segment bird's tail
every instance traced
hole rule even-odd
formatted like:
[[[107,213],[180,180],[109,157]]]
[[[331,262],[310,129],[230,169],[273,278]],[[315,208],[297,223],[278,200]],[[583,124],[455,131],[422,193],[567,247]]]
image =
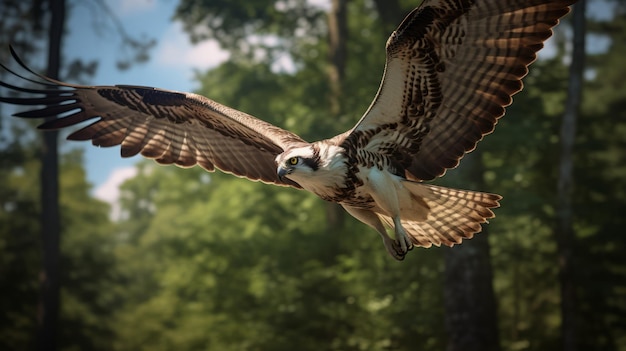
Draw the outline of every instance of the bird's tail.
[[[481,223],[486,223],[489,218],[493,218],[494,214],[491,209],[499,207],[499,201],[502,197],[496,194],[454,189],[414,182],[407,181],[402,184],[411,194],[414,205],[407,207],[414,208],[416,203],[425,210],[426,216],[420,215],[421,219],[405,219],[412,217],[403,214],[401,224],[415,245],[425,247],[444,245],[451,246],[455,244],[460,244],[462,240],[472,238],[474,234],[481,231]],[[393,228],[393,220],[386,215],[378,214],[382,221]]]

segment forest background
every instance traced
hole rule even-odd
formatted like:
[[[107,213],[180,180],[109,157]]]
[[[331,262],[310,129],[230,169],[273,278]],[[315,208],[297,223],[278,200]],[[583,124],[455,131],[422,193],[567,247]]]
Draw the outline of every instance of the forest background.
[[[42,344],[42,294],[40,290],[45,242],[39,180],[42,164],[41,137],[30,122],[17,122],[0,108],[0,350],[46,349],[83,350],[473,350],[558,350],[626,350],[626,215],[626,5],[620,1],[588,0],[588,7],[609,4],[614,16],[586,19],[587,39],[607,41],[606,49],[586,52],[573,152],[572,233],[565,257],[559,231],[562,126],[572,62],[572,15],[555,30],[554,54],[533,64],[523,90],[496,129],[460,167],[434,183],[499,193],[505,197],[487,231],[455,248],[415,249],[401,264],[389,258],[376,233],[310,194],[250,182],[219,173],[156,166],[151,160],[138,163],[136,176],[122,184],[121,215],[112,220],[109,205],[94,198],[85,174],[82,150],[63,147],[59,162],[60,310],[54,325],[54,346]],[[308,140],[319,140],[350,128],[368,106],[378,86],[384,62],[384,42],[403,16],[418,4],[414,1],[333,0],[329,10],[303,1],[214,1],[181,0],[172,16],[183,23],[193,41],[214,37],[230,55],[229,60],[205,72],[197,72],[199,93],[296,132]],[[36,65],[45,54],[55,1],[7,1],[0,3],[0,46],[11,44],[37,71],[46,72]],[[98,64],[74,59],[61,67],[60,78],[86,83]],[[120,64],[122,68],[150,59],[150,39],[137,40],[122,31],[121,40],[135,55]],[[569,258],[569,282],[574,288],[572,315],[563,311],[563,258]],[[287,54],[295,65],[293,70],[276,70],[274,63]],[[0,61],[9,63],[8,50],[0,50]],[[71,0],[66,16],[72,16]],[[573,333],[575,343],[566,342]]]

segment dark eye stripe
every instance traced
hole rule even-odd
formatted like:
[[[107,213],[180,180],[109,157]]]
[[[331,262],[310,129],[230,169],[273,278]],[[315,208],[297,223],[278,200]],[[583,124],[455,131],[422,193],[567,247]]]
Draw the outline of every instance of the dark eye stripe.
[[[306,165],[314,171],[317,171],[319,167],[318,160],[319,162],[319,158],[303,158],[302,161],[302,163]]]

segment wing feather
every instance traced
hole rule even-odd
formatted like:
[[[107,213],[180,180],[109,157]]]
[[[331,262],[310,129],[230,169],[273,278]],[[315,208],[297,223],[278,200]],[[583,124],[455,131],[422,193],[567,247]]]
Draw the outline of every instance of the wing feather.
[[[428,208],[428,213],[425,219],[417,220],[403,219],[401,223],[415,245],[426,247],[433,245],[439,246],[443,244],[449,246],[461,243],[463,239],[470,239],[475,234],[481,231],[481,224],[494,217],[493,208],[499,207],[500,195],[445,188],[436,186],[415,183],[413,184],[404,184],[410,187],[412,192],[417,192]],[[379,218],[390,227],[394,226],[392,218],[385,214],[378,213]]]
[[[522,89],[522,79],[528,72],[528,65],[536,59],[536,54],[543,46],[543,42],[552,35],[552,29],[569,10],[573,0],[425,0],[422,5],[409,14],[388,40],[385,72],[377,95],[365,114],[343,141],[342,146],[356,154],[367,152],[389,155],[395,168],[391,170],[414,180],[429,180],[444,174],[447,169],[456,167],[465,153],[470,152],[483,137],[493,131],[498,119],[504,115],[506,106],[511,104],[513,95]],[[389,146],[390,142],[396,143],[394,147]]]
[[[281,180],[276,173],[275,157],[289,147],[307,143],[296,135],[246,114],[196,94],[176,92],[147,87],[122,85],[116,86],[86,86],[69,84],[39,75],[27,68],[12,50],[12,54],[20,65],[41,80],[31,79],[20,75],[3,66],[1,67],[26,81],[39,84],[41,89],[24,88],[0,81],[0,85],[12,90],[32,95],[32,98],[0,96],[0,102],[29,106],[44,106],[15,114],[27,118],[39,118],[56,117],[40,125],[41,129],[56,129],[69,127],[93,121],[67,136],[72,140],[91,140],[94,145],[106,147],[121,145],[121,156],[128,157],[140,154],[162,164],[174,164],[181,167],[190,167],[198,164],[208,171],[213,171],[216,167],[225,172],[253,180],[299,188],[299,185],[287,179]]]

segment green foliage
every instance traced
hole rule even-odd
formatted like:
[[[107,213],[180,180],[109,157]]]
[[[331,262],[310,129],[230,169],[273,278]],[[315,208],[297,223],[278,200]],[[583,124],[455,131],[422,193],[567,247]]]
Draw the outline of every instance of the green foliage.
[[[485,176],[489,188],[505,196],[496,218],[490,226],[492,230],[492,257],[495,269],[495,287],[500,300],[499,312],[502,337],[506,349],[543,350],[559,347],[559,313],[558,260],[555,241],[552,236],[556,199],[559,129],[568,71],[561,58],[557,57],[536,62],[525,80],[525,90],[515,96],[513,104],[493,135],[480,145],[487,167]],[[626,71],[614,61],[624,49],[623,41],[615,34],[608,52],[598,54],[588,60],[588,71],[596,73],[586,83],[576,142],[574,209],[577,240],[575,251],[579,305],[579,328],[588,332],[579,334],[580,349],[609,350],[624,350],[624,324],[618,322],[626,313],[623,295],[626,282],[626,263],[619,253],[626,243],[621,233],[624,223],[620,214],[626,210],[625,184],[623,175],[625,160],[623,130],[626,126],[626,117],[620,104],[626,97],[618,82]],[[616,15],[609,27],[623,26],[623,16]]]
[[[209,174],[198,168],[159,167],[149,160],[138,164],[138,175],[124,184],[122,191],[123,218],[118,224],[109,223],[106,206],[90,197],[78,153],[65,155],[62,170],[63,275],[62,348],[104,350],[443,350],[446,345],[443,304],[442,255],[449,248],[416,249],[400,264],[388,257],[376,233],[349,217],[336,231],[326,228],[326,203],[305,192],[250,182],[217,172]],[[329,85],[324,57],[328,54],[324,13],[303,1],[227,2],[182,1],[177,14],[199,38],[201,25],[212,24],[208,32],[240,56],[198,77],[202,94],[296,132],[311,140],[329,137],[352,126],[367,107],[377,90],[384,61],[384,43],[387,35],[369,2],[358,0],[349,3],[349,42],[343,111],[351,112],[332,119],[328,106]],[[559,263],[553,234],[558,156],[558,131],[566,89],[568,70],[560,50],[556,57],[535,62],[524,87],[493,134],[480,144],[486,189],[505,196],[489,227],[502,346],[504,350],[549,350],[558,348],[560,323],[558,275]],[[591,54],[577,141],[575,170],[576,260],[579,303],[580,350],[625,350],[626,272],[624,227],[626,208],[626,92],[623,88],[626,23],[622,5],[613,20],[592,24],[596,34],[612,36],[610,51]],[[30,345],[34,331],[40,260],[37,217],[39,213],[36,151],[23,140],[4,143],[0,149],[0,341],[1,349],[26,349]],[[251,33],[278,37],[277,45],[237,46]],[[291,53],[296,71],[274,70],[275,58]],[[463,187],[469,182],[453,170],[441,182]],[[254,55],[257,48],[268,55]]]
[[[110,318],[116,298],[106,287],[115,283],[115,264],[112,247],[112,224],[108,218],[109,206],[93,198],[89,194],[91,185],[86,182],[81,153],[72,150],[62,161],[60,178],[62,223],[62,315],[59,328],[62,332],[59,337],[60,345],[66,350],[109,349],[111,332]],[[0,149],[2,164],[0,171],[0,302],[3,313],[0,319],[0,348],[8,350],[20,350],[32,347],[36,328],[37,304],[39,297],[39,277],[41,266],[41,243],[39,223],[39,180],[40,164],[32,144],[27,146],[16,140]]]
[[[0,307],[3,312],[0,316],[0,348],[9,350],[18,345],[28,346],[32,338],[33,328],[36,322],[36,311],[33,301],[37,301],[38,282],[37,278],[41,260],[39,256],[37,231],[38,227],[36,221],[38,214],[38,205],[36,200],[36,179],[26,176],[36,170],[36,163],[32,159],[32,150],[26,150],[17,142],[5,143],[0,151],[0,229]]]
[[[582,151],[577,154],[576,172],[577,190],[574,196],[574,210],[578,218],[577,224],[580,240],[576,248],[580,254],[579,268],[581,325],[598,337],[583,340],[583,347],[601,350],[623,349],[626,344],[625,330],[626,302],[624,293],[626,289],[626,266],[623,253],[626,248],[626,238],[622,235],[626,220],[622,214],[626,212],[626,133],[626,91],[622,88],[626,72],[623,65],[618,63],[619,57],[626,53],[626,43],[623,38],[626,31],[626,7],[621,3],[616,5],[615,17],[607,25],[610,30],[600,35],[610,35],[612,40],[607,52],[594,55],[589,61],[597,63],[590,66],[596,75],[588,84],[583,104],[577,149]]]
[[[149,184],[156,184],[158,191],[149,207],[154,209],[154,218],[136,245],[130,245],[120,250],[120,261],[134,260],[140,255],[144,264],[126,272],[131,282],[135,276],[150,280],[135,303],[125,306],[119,316],[122,325],[135,325],[136,328],[120,330],[119,349],[167,349],[175,346],[186,349],[221,349],[225,350],[256,349],[291,350],[297,344],[302,350],[329,349],[345,349],[364,350],[407,345],[420,334],[437,348],[443,345],[433,336],[441,334],[441,311],[430,307],[441,305],[439,277],[441,270],[438,251],[422,251],[401,265],[387,258],[376,234],[353,222],[339,232],[326,233],[324,229],[324,205],[319,199],[300,191],[276,188],[237,179],[217,173],[209,176],[199,169],[183,170],[143,164],[149,171],[125,184],[125,193]]]
[[[132,325],[137,327],[119,329],[118,349],[167,349],[171,348],[236,350],[249,349],[291,350],[297,345],[299,349],[348,349],[352,350],[403,349],[413,344],[415,338],[422,338],[428,349],[444,348],[441,290],[441,251],[420,251],[401,265],[387,257],[377,235],[361,224],[350,220],[339,230],[328,232],[325,223],[325,204],[310,194],[241,180],[218,173],[209,175],[197,168],[185,170],[159,167],[145,161],[140,166],[140,175],[124,185],[122,197],[127,220],[119,225],[126,242],[118,248],[118,260],[129,263],[124,275],[129,282],[141,281],[118,315],[120,325]],[[204,95],[300,133],[311,140],[327,137],[354,124],[360,115],[343,116],[339,122],[330,119],[326,106],[328,86],[324,64],[319,57],[295,57],[300,69],[293,73],[272,71],[272,61],[237,58],[200,77]],[[385,48],[378,44],[377,55],[351,56],[346,102],[350,108],[363,113],[380,83],[378,74],[366,80],[357,72],[366,70],[370,59],[382,70]],[[324,37],[304,39],[301,45],[317,55],[327,51]],[[375,20],[370,16],[355,17],[366,28]],[[367,41],[354,41],[355,50],[367,51]],[[378,42],[384,42],[386,34],[380,34]]]
[[[119,248],[118,260],[129,263],[129,281],[142,281],[119,315],[120,325],[133,325],[137,328],[119,328],[118,349],[272,349],[345,349],[349,350],[414,349],[417,339],[422,350],[441,350],[446,346],[442,294],[442,249],[416,250],[400,265],[386,257],[376,233],[350,219],[336,233],[326,230],[323,203],[306,193],[238,180],[218,173],[208,175],[197,169],[183,170],[141,164],[142,176],[125,184],[125,207],[129,220],[120,225],[128,243]],[[558,156],[558,131],[566,89],[568,71],[560,52],[556,57],[537,61],[525,81],[526,89],[518,95],[494,134],[481,143],[486,189],[506,196],[490,226],[493,268],[502,343],[505,350],[554,350],[559,344],[560,309],[558,278],[558,259],[553,234]],[[620,254],[625,239],[618,235],[624,222],[615,214],[623,212],[624,200],[623,89],[619,89],[622,71],[614,65],[590,65],[596,75],[587,82],[583,114],[578,140],[576,170],[577,255],[581,329],[595,332],[581,334],[580,343],[584,349],[623,350],[624,279],[626,265]],[[291,39],[300,54],[292,56],[298,68],[295,72],[278,72],[272,69],[272,56],[243,56],[199,76],[203,94],[301,134],[310,140],[325,138],[350,127],[366,109],[381,79],[371,68],[383,66],[385,33],[361,1],[350,2],[350,41],[345,86],[344,110],[353,113],[330,120],[326,101],[329,89],[323,59],[328,49],[320,31]],[[620,59],[621,46],[615,42],[601,63]],[[460,172],[452,171],[442,182],[467,185]],[[222,40],[239,38],[224,32]]]
[[[325,28],[324,11],[304,0],[286,1],[269,0],[255,1],[225,1],[181,0],[177,8],[175,18],[183,22],[185,30],[189,32],[193,41],[209,38],[218,40],[222,46],[239,53],[251,54],[250,49],[262,47],[269,49],[273,47],[289,47],[288,43],[299,35],[305,36],[313,34],[318,36],[322,36]],[[251,43],[250,36],[268,36],[280,39],[279,43],[269,45],[261,43],[258,45]]]

